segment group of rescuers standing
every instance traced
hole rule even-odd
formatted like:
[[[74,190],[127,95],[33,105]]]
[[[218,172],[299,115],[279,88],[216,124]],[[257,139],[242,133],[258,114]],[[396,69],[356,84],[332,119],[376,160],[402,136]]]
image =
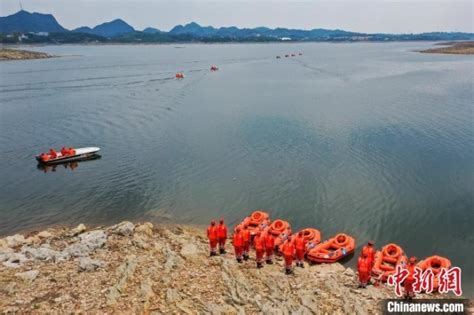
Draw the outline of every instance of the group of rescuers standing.
[[[236,259],[239,264],[249,259],[249,254],[252,243],[256,254],[256,268],[262,268],[264,259],[267,264],[273,264],[273,257],[275,249],[275,237],[270,233],[263,233],[252,236],[250,232],[246,226],[241,227],[239,226],[235,228],[233,236],[233,245]],[[281,254],[283,255],[286,274],[291,274],[293,270],[293,261],[296,257],[296,266],[304,268],[304,258],[307,244],[302,232],[298,232],[292,242],[292,237],[288,235],[281,248]],[[358,261],[357,267],[359,279],[359,288],[365,288],[370,282],[372,269],[375,257],[374,241],[369,241],[362,249]],[[217,246],[221,255],[226,253],[225,247],[228,231],[223,219],[220,219],[218,226],[214,220],[210,224],[207,229],[207,236],[209,240],[210,248],[210,256],[217,256]],[[407,266],[409,274],[404,283],[406,298],[410,298],[413,296],[414,268],[416,264],[416,257],[411,257]]]

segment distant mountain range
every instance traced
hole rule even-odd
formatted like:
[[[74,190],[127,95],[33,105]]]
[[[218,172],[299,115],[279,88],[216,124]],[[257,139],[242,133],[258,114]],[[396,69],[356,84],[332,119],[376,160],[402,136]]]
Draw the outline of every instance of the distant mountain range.
[[[132,27],[124,21],[120,19],[117,19],[110,22],[103,23],[92,28],[84,26],[73,30],[73,32],[81,33],[92,34],[109,38],[120,36],[125,34],[130,33],[135,31],[133,27]]]
[[[92,28],[85,26],[70,30],[63,28],[51,14],[32,13],[22,10],[12,15],[0,18],[0,42],[8,42],[51,42],[57,43],[68,42],[86,42],[90,41],[107,42],[185,42],[189,41],[212,42],[243,41],[372,41],[440,40],[474,40],[474,34],[458,32],[438,32],[415,34],[386,34],[380,33],[374,34],[360,33],[341,30],[314,29],[310,30],[279,28],[272,29],[265,27],[250,28],[226,27],[215,28],[211,26],[204,27],[194,22],[184,25],[177,25],[168,32],[161,31],[155,28],[149,27],[140,32],[122,20],[118,19],[98,25]],[[31,33],[21,37],[9,35],[14,33]]]

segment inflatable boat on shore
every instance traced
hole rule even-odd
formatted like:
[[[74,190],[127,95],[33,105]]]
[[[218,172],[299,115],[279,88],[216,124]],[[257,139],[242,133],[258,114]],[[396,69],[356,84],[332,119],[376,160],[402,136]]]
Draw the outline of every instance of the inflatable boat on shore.
[[[100,149],[101,148],[95,147],[84,147],[86,148],[69,149],[65,151],[61,150],[63,152],[54,152],[52,155],[50,149],[50,153],[43,153],[35,157],[39,163],[48,165],[60,163],[69,162],[87,159],[95,156]]]

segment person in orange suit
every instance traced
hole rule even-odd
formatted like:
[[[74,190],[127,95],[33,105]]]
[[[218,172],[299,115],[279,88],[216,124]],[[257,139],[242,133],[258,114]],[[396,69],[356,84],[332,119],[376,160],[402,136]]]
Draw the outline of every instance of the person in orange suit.
[[[291,238],[287,240],[286,240],[284,244],[283,243],[282,252],[284,257],[285,267],[285,272],[287,275],[292,273],[292,269],[293,259],[295,253],[295,249],[293,243],[291,242]]]
[[[210,225],[207,229],[207,235],[209,240],[210,248],[210,256],[215,256],[216,254],[216,249],[218,241],[218,235],[217,228],[215,225],[215,221],[211,221]]]
[[[251,242],[251,236],[247,226],[244,226],[244,228],[242,232],[243,242],[244,240],[243,249],[243,258],[244,260],[248,260],[249,258],[249,254]]]
[[[303,262],[306,249],[306,241],[304,237],[303,236],[303,232],[300,231],[294,241],[296,253],[296,261],[297,259],[296,266],[303,268],[304,268],[304,264]]]
[[[272,260],[275,244],[275,237],[269,232],[265,234],[265,241],[266,259],[266,263],[269,264],[273,264],[273,260]]]
[[[370,274],[374,261],[375,257],[375,253],[374,242],[370,240],[371,241],[368,241],[367,245],[364,246],[361,251],[361,255],[365,254],[367,256],[370,268],[369,273]]]
[[[227,238],[227,227],[224,222],[224,219],[220,219],[219,224],[217,228],[218,239],[219,249],[220,254],[224,254],[226,253],[225,249],[225,245]]]
[[[407,300],[411,300],[414,296],[413,285],[415,280],[414,276],[416,264],[417,260],[416,257],[410,257],[409,262],[407,266],[408,274],[407,278],[404,281],[405,297]]]
[[[257,268],[262,268],[263,266],[263,261],[265,250],[265,238],[263,235],[259,234],[254,237],[254,245],[256,253],[256,260]]]
[[[57,157],[57,153],[52,147],[49,151],[49,153],[50,157],[54,159],[55,158]]]
[[[360,257],[359,255],[357,267],[359,279],[359,288],[366,288],[366,286],[370,280],[370,270],[371,268],[370,263],[370,258],[364,253],[362,253]]]
[[[233,237],[233,243],[236,259],[238,263],[242,263],[242,258],[244,242],[241,229],[239,228],[241,227],[237,227],[235,230]]]

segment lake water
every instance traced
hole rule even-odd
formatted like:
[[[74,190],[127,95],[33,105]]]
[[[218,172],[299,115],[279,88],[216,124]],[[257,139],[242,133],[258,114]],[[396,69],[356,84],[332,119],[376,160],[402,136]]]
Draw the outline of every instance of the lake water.
[[[49,46],[31,48],[62,56],[54,59],[6,62],[0,62],[0,235],[58,224],[107,224],[127,219],[206,224],[212,218],[225,217],[229,224],[235,224],[254,209],[267,209],[272,217],[288,219],[296,230],[308,226],[320,228],[324,239],[342,231],[354,235],[360,245],[372,238],[381,246],[391,241],[400,244],[408,254],[421,258],[434,254],[444,255],[463,268],[464,291],[472,293],[474,225],[474,135],[473,122],[474,60],[472,56],[420,54],[413,50],[430,47],[432,43],[170,45],[130,46]],[[101,159],[79,163],[76,168],[39,169],[33,156],[52,147],[64,146],[101,146]],[[302,52],[303,56],[275,59],[276,55]],[[184,71],[185,80],[173,79],[176,71]],[[213,74],[208,70],[212,63],[221,69]]]

